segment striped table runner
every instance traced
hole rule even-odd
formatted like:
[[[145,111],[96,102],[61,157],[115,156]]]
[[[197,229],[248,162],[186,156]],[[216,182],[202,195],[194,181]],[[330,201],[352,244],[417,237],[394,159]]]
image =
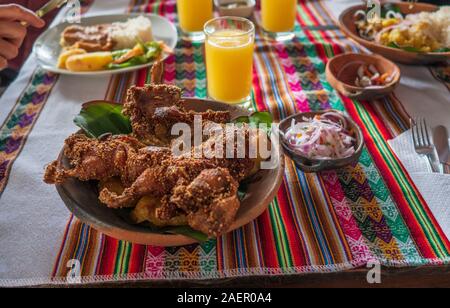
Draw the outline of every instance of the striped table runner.
[[[387,141],[407,129],[408,114],[395,95],[371,103],[354,101],[340,95],[327,83],[324,72],[328,58],[347,51],[364,51],[345,38],[342,33],[334,28],[335,22],[322,1],[301,1],[298,5],[296,40],[285,44],[268,42],[257,33],[253,85],[253,103],[256,110],[269,110],[277,121],[297,112],[332,108],[345,111],[362,127],[367,146],[358,164],[338,171],[323,172],[318,174],[304,174],[287,158],[283,184],[274,201],[261,217],[239,230],[203,244],[169,248],[138,245],[117,240],[102,234],[73,218],[68,222],[60,252],[54,266],[53,278],[55,282],[64,281],[68,271],[67,262],[72,259],[80,260],[83,282],[102,281],[116,279],[204,279],[254,275],[295,274],[344,270],[363,266],[374,259],[387,266],[412,266],[447,263],[450,259],[450,244],[405,170],[388,146]],[[173,56],[166,59],[164,81],[184,88],[184,96],[206,97],[206,76],[203,45],[180,39]],[[127,88],[133,84],[143,85],[149,80],[149,71],[145,69],[135,73],[111,77],[105,98],[122,102]],[[129,11],[157,13],[177,23],[176,0],[136,0],[130,3]],[[53,82],[51,75],[47,83]]]

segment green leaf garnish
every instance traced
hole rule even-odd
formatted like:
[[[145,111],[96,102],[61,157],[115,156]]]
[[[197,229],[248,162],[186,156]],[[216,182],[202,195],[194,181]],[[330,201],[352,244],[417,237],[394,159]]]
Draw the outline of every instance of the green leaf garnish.
[[[399,46],[395,43],[394,42],[390,42],[387,46],[391,48],[393,48],[398,49],[410,52],[419,53],[423,52],[422,51],[416,48],[412,47],[401,47]]]
[[[78,115],[74,119],[74,123],[84,131],[89,137],[97,138],[107,133],[110,133],[114,135],[130,134],[132,131],[130,120],[122,114],[122,105],[108,102],[99,101],[85,104]]]
[[[271,114],[268,112],[256,112],[252,114],[253,115],[239,117],[233,120],[233,123],[246,123],[254,127],[259,128],[260,128],[260,124],[266,124],[266,128],[265,129],[268,134],[271,130],[271,126],[273,122],[273,118]]]
[[[151,231],[158,234],[162,234],[183,235],[194,239],[200,242],[205,242],[209,239],[207,235],[199,231],[192,229],[189,225],[183,226],[178,226],[158,227],[153,224],[149,222],[144,222],[138,225],[142,226]],[[121,217],[130,224],[134,224],[134,222],[130,220],[129,216],[131,211],[127,210],[127,211],[122,213]]]
[[[448,48],[444,47],[446,48],[442,48],[432,51],[438,53],[443,53],[450,52],[450,48]]]
[[[207,241],[209,237],[205,234],[199,231],[195,230],[188,226],[178,226],[176,227],[167,227],[163,229],[165,234],[166,233],[173,234],[178,234],[186,236],[194,239],[202,243]]]

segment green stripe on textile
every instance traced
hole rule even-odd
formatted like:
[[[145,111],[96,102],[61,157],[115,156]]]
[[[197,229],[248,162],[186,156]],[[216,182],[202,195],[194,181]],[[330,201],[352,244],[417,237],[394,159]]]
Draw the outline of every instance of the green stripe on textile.
[[[153,9],[153,13],[159,15],[159,9],[163,1],[164,0],[155,0],[153,4],[152,2]]]
[[[251,101],[252,107],[254,111],[259,111],[256,103],[255,94],[253,89],[252,87],[251,97]]]
[[[119,241],[118,244],[117,252],[116,256],[114,272],[114,275],[116,275],[120,274],[121,267],[121,263],[123,252],[123,241]]]
[[[273,234],[275,238],[275,244],[277,245],[277,249],[276,249],[281,268],[288,268],[293,266],[292,258],[290,254],[289,243],[286,230],[281,217],[281,213],[279,211],[279,205],[278,200],[276,197],[273,202],[269,208],[269,214],[273,228]]]
[[[371,136],[375,142],[374,143],[385,160],[393,174],[395,178],[399,183],[401,189],[408,201],[418,221],[423,228],[428,238],[436,253],[441,258],[449,257],[449,253],[445,253],[446,249],[444,244],[438,234],[437,230],[435,230],[429,218],[422,207],[420,201],[415,193],[413,188],[406,178],[397,160],[393,156],[384,139],[380,134],[366,109],[357,101],[353,101],[357,110],[359,115],[365,124]]]
[[[132,244],[127,242],[126,245],[123,259],[122,260],[122,267],[121,274],[127,274],[129,269],[130,255],[131,257]]]

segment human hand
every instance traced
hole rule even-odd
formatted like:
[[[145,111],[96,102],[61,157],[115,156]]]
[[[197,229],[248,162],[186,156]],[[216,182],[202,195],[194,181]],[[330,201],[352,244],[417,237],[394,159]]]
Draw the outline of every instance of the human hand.
[[[45,24],[45,22],[31,11],[21,6],[14,4],[10,4],[6,5],[0,5],[0,71],[8,66],[8,60],[14,59],[18,55],[20,46],[21,46],[27,33],[27,26],[32,26],[38,28],[42,28]]]

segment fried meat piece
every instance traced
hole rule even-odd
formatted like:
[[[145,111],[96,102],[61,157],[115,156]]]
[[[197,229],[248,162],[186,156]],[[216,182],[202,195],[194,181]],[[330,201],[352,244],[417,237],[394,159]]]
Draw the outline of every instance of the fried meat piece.
[[[251,127],[247,124],[235,125],[227,125],[210,122],[204,123],[204,131],[206,135],[203,142],[198,146],[192,148],[191,152],[183,156],[196,157],[199,155],[212,161],[215,166],[229,169],[232,176],[239,182],[249,177],[255,166],[255,160],[257,153],[258,140],[256,138],[261,137],[260,130]],[[256,152],[252,154],[250,143]],[[267,134],[262,137],[267,138]]]
[[[147,168],[138,176],[131,186],[127,187],[121,195],[115,193],[108,190],[104,190],[100,192],[99,198],[101,202],[112,208],[121,208],[124,204],[128,204],[133,202],[144,196],[151,196],[163,199],[165,195],[170,195],[175,186],[188,183],[197,177],[203,170],[215,167],[212,162],[208,160],[190,159],[169,159],[158,162],[158,165]],[[166,216],[167,219],[173,218]]]
[[[59,184],[64,182],[68,178],[77,178],[83,181],[94,180],[99,180],[116,176],[121,176],[124,172],[129,157],[135,155],[139,149],[145,146],[132,137],[126,136],[108,136],[105,140],[91,139],[84,135],[80,134],[75,134],[66,139],[65,144],[64,153],[73,169],[65,169],[57,160],[46,167],[44,181],[49,184]]]
[[[71,168],[67,169],[56,161],[48,165],[44,176],[44,181],[49,184],[61,184],[68,178],[76,178],[82,181],[97,180],[102,180],[114,177],[119,177],[125,186],[130,186],[146,169],[156,167],[163,161],[171,156],[171,151],[167,148],[163,148],[147,147],[132,137],[123,135],[114,137],[110,136],[104,139],[91,139],[84,135],[80,134],[76,134],[69,137],[65,142],[64,154],[69,160]]]
[[[114,42],[111,37],[109,33],[110,24],[104,24],[102,25],[88,26],[86,27],[78,25],[72,25],[66,28],[63,32],[61,36],[61,43],[63,47],[75,47],[83,49],[88,52],[107,51],[111,51],[114,46]]]
[[[221,133],[215,133],[198,147],[194,149],[190,152],[178,157],[171,156],[162,161],[155,167],[142,168],[142,174],[120,195],[105,190],[100,193],[100,200],[109,206],[116,208],[121,206],[146,195],[151,195],[157,197],[163,197],[170,194],[175,186],[190,183],[205,169],[223,168],[228,170],[231,176],[238,182],[242,181],[250,176],[255,167],[256,159],[251,157],[249,147],[250,140],[255,137],[258,131],[245,124],[238,126],[231,126],[214,124],[215,129],[222,128]],[[163,206],[160,213],[161,219],[171,219],[175,209],[170,202],[163,202]],[[218,146],[224,149],[231,149],[228,157],[225,152],[218,153],[214,150]],[[242,152],[239,150],[240,146],[240,141],[244,143]]]
[[[227,231],[233,222],[240,206],[240,202],[237,195],[238,187],[238,183],[230,174],[228,169],[220,168],[204,170],[188,185],[180,185],[175,188],[172,196],[170,199],[170,203],[175,205],[180,209],[187,213],[188,224],[195,229],[201,231],[211,237],[216,237]]]
[[[193,124],[195,115],[200,116],[205,120],[220,123],[226,123],[231,120],[229,112],[218,112],[210,111],[202,113],[198,113],[191,111],[186,111],[182,105],[181,96],[181,89],[175,86],[160,84],[162,85],[151,84],[143,87],[133,87],[128,90],[127,99],[124,105],[124,114],[130,117],[134,134],[138,139],[147,144],[155,145],[166,146],[170,143],[171,135],[170,135],[173,125],[177,123],[185,123],[189,125]]]

